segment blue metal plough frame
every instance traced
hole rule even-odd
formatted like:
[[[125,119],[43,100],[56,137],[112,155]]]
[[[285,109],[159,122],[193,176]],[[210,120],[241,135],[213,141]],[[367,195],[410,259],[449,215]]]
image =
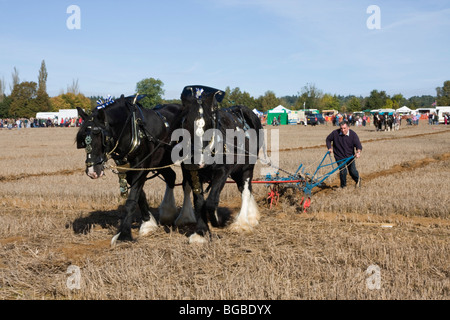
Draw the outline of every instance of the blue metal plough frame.
[[[305,175],[309,179],[306,179],[303,188],[303,192],[310,197],[312,193],[312,189],[316,187],[321,186],[323,182],[337,171],[343,167],[355,157],[353,156],[344,159],[333,162],[331,158],[331,154],[328,150],[327,152],[320,162],[313,175],[309,175],[307,172]],[[320,175],[319,174],[320,169],[327,167],[331,167],[331,170],[324,174]],[[326,164],[323,164],[328,155],[330,162]],[[302,163],[297,170],[296,173],[299,171],[302,166]]]
[[[310,207],[312,191],[315,187],[320,187],[324,181],[336,172],[345,166],[348,162],[353,160],[354,156],[349,157],[338,161],[332,161],[331,154],[328,150],[320,162],[313,174],[307,173],[304,172],[305,168],[301,163],[295,173],[285,177],[280,176],[279,171],[273,176],[268,174],[263,181],[252,181],[252,183],[265,183],[270,189],[268,199],[270,199],[270,208],[273,204],[277,204],[279,196],[279,187],[281,184],[285,188],[295,188],[303,192],[305,196],[300,200],[305,212],[309,205]],[[320,173],[323,168],[329,168],[325,174]],[[329,159],[329,163],[324,163],[327,158]]]

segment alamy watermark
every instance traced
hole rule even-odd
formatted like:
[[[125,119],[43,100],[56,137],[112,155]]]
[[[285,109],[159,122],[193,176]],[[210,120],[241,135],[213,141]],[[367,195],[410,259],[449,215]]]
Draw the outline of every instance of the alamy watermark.
[[[81,10],[79,6],[75,5],[71,5],[67,7],[66,13],[71,15],[67,18],[66,23],[66,25],[69,30],[74,30],[74,29],[78,30],[81,29]]]
[[[172,133],[171,140],[178,142],[172,150],[171,154],[171,158],[174,163],[194,164],[201,167],[206,165],[219,164],[256,164],[258,160],[267,166],[261,169],[261,174],[264,175],[276,172],[279,164],[279,130],[275,129],[271,130],[270,141],[270,150],[267,150],[268,135],[266,130],[262,129],[258,130],[252,129],[245,130],[239,129],[226,129],[225,136],[219,129],[209,129],[204,131],[202,127],[195,126],[193,138],[188,130],[184,129],[177,129]],[[270,151],[271,156],[269,157],[267,151]]]
[[[371,14],[367,20],[366,23],[367,28],[371,30],[376,29],[381,29],[381,10],[379,6],[375,5],[371,5],[367,8],[366,12],[367,14]]]
[[[366,285],[367,289],[372,290],[380,290],[381,288],[381,270],[379,266],[377,265],[370,265],[367,269],[366,271],[366,275],[370,276],[366,279]]]
[[[67,278],[66,285],[69,290],[80,289],[81,287],[81,268],[75,265],[70,265],[67,270],[66,273],[71,275]]]

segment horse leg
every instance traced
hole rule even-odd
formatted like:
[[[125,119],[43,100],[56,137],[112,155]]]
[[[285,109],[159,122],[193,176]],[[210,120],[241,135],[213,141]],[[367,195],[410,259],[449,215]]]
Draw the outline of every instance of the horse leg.
[[[136,176],[132,173],[127,175],[127,179],[131,187],[130,192],[125,204],[125,216],[122,220],[119,228],[119,232],[113,237],[111,241],[111,245],[114,246],[117,240],[126,241],[132,241],[131,226],[135,217],[136,210],[139,199],[142,189],[144,185],[147,172],[141,172]]]
[[[176,176],[175,172],[170,168],[166,168],[161,170],[160,172],[163,176],[166,182],[166,188],[163,200],[160,205],[158,211],[159,209],[159,218],[160,224],[165,225],[172,225],[176,218],[178,214],[178,210],[175,203],[174,192],[174,188],[175,184]]]
[[[152,213],[150,212],[150,208],[147,201],[146,196],[144,191],[142,190],[140,194],[139,200],[138,203],[141,213],[143,222],[142,223],[139,232],[139,236],[144,236],[154,231],[158,228],[158,225],[156,220]]]
[[[211,180],[211,189],[207,199],[204,206],[205,206],[204,211],[205,209],[207,219],[211,222],[212,226],[219,227],[222,223],[221,218],[218,216],[217,211],[220,199],[220,194],[224,187],[228,176],[227,172],[224,170],[222,171],[217,171],[213,176]]]
[[[205,199],[204,201],[203,183],[198,175],[198,171],[190,171],[183,168],[183,176],[190,187],[185,189],[185,192],[191,189],[193,193],[194,207],[195,219],[196,223],[195,232],[189,236],[189,243],[206,243],[204,236],[209,230],[205,213],[204,208]]]
[[[234,179],[242,196],[242,202],[241,209],[233,224],[232,223],[232,228],[237,231],[248,231],[250,230],[259,223],[260,214],[255,200],[251,192],[252,188],[251,182],[253,173],[253,165],[251,168],[239,174],[234,174],[230,176]]]
[[[207,225],[206,211],[204,210],[204,206],[205,200],[204,202],[203,188],[200,194],[196,194],[195,192],[193,193],[194,203],[194,209],[196,221],[197,222],[194,233],[190,235],[189,239],[189,243],[204,243],[207,241],[204,237],[209,230],[208,223]]]
[[[175,221],[175,226],[179,228],[187,225],[194,224],[197,222],[194,211],[192,205],[191,198],[191,194],[192,190],[190,185],[189,184],[186,180],[183,180],[183,188],[184,196],[183,205],[179,215]]]

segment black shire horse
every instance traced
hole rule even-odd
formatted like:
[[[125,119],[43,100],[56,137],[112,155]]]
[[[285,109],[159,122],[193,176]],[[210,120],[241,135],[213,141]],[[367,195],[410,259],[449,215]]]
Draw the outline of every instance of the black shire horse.
[[[215,227],[223,225],[222,217],[217,214],[220,194],[229,176],[233,179],[242,195],[242,204],[240,212],[231,226],[238,231],[250,229],[258,224],[259,216],[257,205],[251,193],[253,173],[259,151],[263,143],[262,126],[259,118],[248,108],[244,106],[236,106],[226,109],[219,109],[218,104],[224,98],[225,92],[220,90],[204,86],[186,86],[181,94],[182,110],[180,117],[181,130],[184,134],[183,139],[185,148],[189,154],[182,161],[183,183],[185,190],[193,189],[194,209],[197,222],[195,232],[190,235],[189,242],[206,242],[205,235],[209,232],[208,221]],[[209,183],[207,190],[203,189],[203,183]],[[205,201],[204,193],[209,190],[209,195]]]
[[[393,130],[394,120],[394,116],[392,114],[388,114],[386,115],[385,116],[385,124],[386,122],[385,129],[387,131],[391,131]]]
[[[166,225],[172,224],[177,217],[177,210],[173,191],[177,174],[171,169],[171,133],[175,127],[174,122],[181,111],[181,105],[171,104],[159,106],[153,109],[144,109],[137,101],[137,97],[126,97],[122,95],[119,99],[99,106],[93,109],[90,115],[86,114],[82,109],[78,108],[78,112],[84,121],[76,136],[77,148],[86,148],[86,174],[93,179],[97,179],[103,175],[105,162],[112,157],[118,166],[130,168],[129,170],[123,169],[119,170],[120,186],[126,190],[130,187],[129,193],[125,205],[125,214],[122,218],[118,232],[111,241],[112,246],[119,240],[128,241],[132,240],[131,225],[139,217],[137,207],[139,207],[142,221],[139,233],[140,236],[145,235],[157,228],[157,221]],[[159,209],[159,216],[153,216],[149,208],[143,188],[150,170],[142,170],[142,168],[158,168],[155,175],[162,175],[166,183],[166,189],[164,197]],[[179,224],[196,222],[192,208],[183,209],[177,220]]]
[[[386,129],[386,121],[385,116],[384,114],[380,114],[377,112],[375,113],[374,114],[374,126],[376,127],[376,131],[385,131]]]
[[[393,130],[394,120],[394,116],[391,114],[386,113],[386,112],[381,114],[377,112],[377,113],[374,114],[374,124],[375,126],[377,131],[391,131]]]

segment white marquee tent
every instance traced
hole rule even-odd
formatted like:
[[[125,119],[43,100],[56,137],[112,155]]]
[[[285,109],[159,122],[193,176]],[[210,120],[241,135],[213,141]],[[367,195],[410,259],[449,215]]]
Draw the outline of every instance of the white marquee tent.
[[[270,113],[284,113],[282,112],[290,113],[291,111],[292,110],[288,109],[281,105],[280,105],[276,107],[275,108],[268,111]]]
[[[406,106],[404,106],[398,109],[396,109],[396,113],[405,114],[411,114],[412,110],[413,109],[411,109]]]

